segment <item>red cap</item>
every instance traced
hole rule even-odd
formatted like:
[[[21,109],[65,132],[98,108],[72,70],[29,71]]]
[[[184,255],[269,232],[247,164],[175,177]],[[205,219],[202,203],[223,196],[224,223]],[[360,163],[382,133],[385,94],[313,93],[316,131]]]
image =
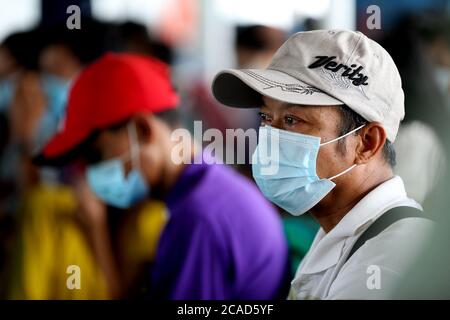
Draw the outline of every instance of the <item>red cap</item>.
[[[95,129],[101,129],[125,120],[137,113],[144,112],[156,113],[162,111],[176,108],[180,100],[171,85],[168,66],[156,59],[132,54],[122,54],[108,53],[84,69],[75,81],[69,95],[65,121],[61,131],[56,134],[44,148],[43,153],[44,158],[52,158],[61,156],[74,148],[84,141]]]

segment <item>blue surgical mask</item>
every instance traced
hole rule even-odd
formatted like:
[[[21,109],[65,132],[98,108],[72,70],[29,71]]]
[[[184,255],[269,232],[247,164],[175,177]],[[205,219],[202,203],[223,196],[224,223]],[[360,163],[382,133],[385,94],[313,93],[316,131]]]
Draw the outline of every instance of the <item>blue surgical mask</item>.
[[[89,185],[98,198],[107,204],[118,208],[127,209],[144,199],[149,195],[150,189],[140,169],[139,160],[139,147],[136,135],[136,129],[134,124],[129,124],[128,129],[131,149],[127,157],[122,157],[104,161],[98,164],[87,167],[87,180]],[[126,175],[124,167],[124,161],[128,159],[131,155],[132,166],[132,170]]]
[[[60,124],[64,117],[71,83],[71,81],[69,80],[62,79],[53,75],[48,74],[44,74],[41,79],[41,87],[47,99],[48,103],[44,112],[38,123],[34,137],[34,145],[36,149],[41,149],[58,131]]]
[[[259,142],[252,158],[252,168],[253,176],[261,192],[272,202],[293,215],[297,216],[305,213],[313,207],[329,193],[335,186],[333,179],[353,169],[357,164],[332,177],[321,179],[317,176],[316,165],[319,147],[337,141],[362,128],[364,124],[346,134],[320,145],[321,138],[277,129],[270,126],[259,127]]]
[[[9,107],[12,101],[14,95],[15,89],[15,81],[11,79],[7,78],[0,80],[0,113],[5,112]]]
[[[64,114],[68,98],[68,94],[70,89],[71,81],[55,76],[51,74],[44,74],[41,79],[41,83],[42,89],[48,101],[47,112],[52,114],[56,118],[60,119]]]

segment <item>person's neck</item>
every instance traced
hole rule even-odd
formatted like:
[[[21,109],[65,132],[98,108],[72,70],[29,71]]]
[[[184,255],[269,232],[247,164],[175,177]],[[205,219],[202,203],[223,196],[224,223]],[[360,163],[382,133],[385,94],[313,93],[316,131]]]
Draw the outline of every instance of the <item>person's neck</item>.
[[[184,142],[182,154],[185,155],[181,163],[174,163],[170,157],[171,151],[169,149],[168,155],[169,157],[163,170],[163,180],[160,187],[160,194],[158,198],[164,199],[164,198],[172,189],[175,185],[180,176],[187,165],[194,163],[194,159],[201,150],[200,145],[191,137],[188,139],[184,140]]]
[[[354,206],[370,192],[378,186],[393,177],[393,173],[391,169],[384,170],[384,174],[380,174],[380,170],[375,169],[368,175],[364,178],[360,179],[357,183],[350,181],[350,183],[339,185],[333,190],[325,204],[320,204],[310,210],[311,213],[318,222],[324,231],[326,233],[330,232]]]

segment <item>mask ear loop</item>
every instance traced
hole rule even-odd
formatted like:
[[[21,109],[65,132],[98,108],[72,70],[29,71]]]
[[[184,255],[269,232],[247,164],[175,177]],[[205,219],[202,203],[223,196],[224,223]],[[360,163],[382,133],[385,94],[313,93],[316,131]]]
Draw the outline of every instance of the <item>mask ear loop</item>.
[[[324,143],[321,143],[320,146],[323,146],[332,143],[341,139],[359,130],[365,126],[367,124],[364,124],[347,133],[341,136],[331,140]]]
[[[130,145],[131,159],[133,166],[136,170],[140,168],[139,149],[139,143],[137,137],[137,131],[136,126],[134,122],[130,122],[127,127],[129,136],[130,138]]]
[[[357,166],[357,164],[354,164],[348,168],[340,173],[333,176],[327,179],[332,180],[348,172],[353,169],[353,168]]]
[[[367,124],[364,124],[347,133],[341,136],[326,142],[319,145],[321,146],[337,141],[359,130],[365,126]],[[337,174],[327,179],[332,180],[348,172],[358,165],[356,164],[354,164],[348,168],[340,173]]]

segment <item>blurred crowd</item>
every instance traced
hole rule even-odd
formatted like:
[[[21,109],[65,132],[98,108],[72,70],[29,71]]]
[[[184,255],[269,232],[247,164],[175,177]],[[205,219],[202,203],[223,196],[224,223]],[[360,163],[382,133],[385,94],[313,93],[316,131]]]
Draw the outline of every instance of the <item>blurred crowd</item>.
[[[111,25],[94,21],[84,21],[84,29],[72,33],[63,24],[50,27],[39,27],[29,31],[12,34],[5,39],[0,47],[0,73],[1,161],[1,259],[1,289],[3,297],[16,298],[104,298],[109,297],[105,282],[99,269],[76,215],[77,202],[70,186],[71,173],[61,168],[43,168],[32,165],[32,157],[56,132],[64,116],[70,85],[82,68],[108,51],[125,51],[155,56],[169,63],[172,55],[170,48],[152,39],[144,26],[130,22],[117,25]],[[163,207],[159,204],[149,204],[134,221],[124,222],[125,242],[130,242],[126,263],[130,263],[128,270],[134,269],[131,278],[138,277],[140,269],[154,254],[157,238],[164,222]],[[66,267],[73,264],[78,265],[83,271],[84,290],[69,291],[65,289]],[[130,296],[133,291],[140,288],[130,288]],[[138,243],[145,246],[142,251]]]
[[[68,30],[64,24],[47,27],[41,26],[29,31],[11,34],[0,44],[0,95],[1,147],[0,151],[1,171],[0,178],[1,188],[0,219],[1,223],[0,268],[1,297],[16,299],[94,299],[143,297],[149,290],[150,267],[156,254],[159,239],[168,217],[167,209],[163,202],[151,200],[136,213],[125,215],[110,213],[108,220],[111,237],[105,241],[112,243],[113,259],[122,273],[111,276],[111,269],[97,254],[96,244],[86,227],[87,218],[80,213],[80,207],[89,206],[89,199],[81,198],[74,188],[77,169],[72,166],[47,167],[34,165],[33,158],[59,129],[64,118],[71,85],[82,69],[108,52],[122,52],[153,57],[170,65],[173,61],[174,52],[170,46],[153,37],[145,26],[132,22],[116,24],[84,19],[82,30]],[[255,128],[259,125],[255,112],[225,112],[211,97],[208,86],[200,81],[193,81],[182,94],[187,96],[181,110],[181,121],[188,127],[193,120],[202,120],[205,128],[217,128],[221,130],[232,127]],[[236,49],[240,65],[263,67],[286,38],[282,31],[263,26],[237,28]],[[67,290],[66,282],[68,275],[65,268],[71,265],[79,266],[82,271],[82,290]],[[239,170],[249,175],[248,165]],[[121,282],[120,291],[114,282]]]
[[[28,31],[10,34],[0,45],[0,298],[13,299],[96,299],[144,297],[151,288],[150,271],[158,250],[158,241],[171,215],[163,202],[151,200],[137,212],[123,215],[110,208],[108,224],[116,275],[120,285],[114,283],[111,269],[99,255],[80,207],[89,205],[87,198],[80,198],[74,178],[79,170],[74,166],[46,167],[34,165],[33,158],[59,129],[63,122],[71,85],[81,70],[108,52],[132,53],[156,58],[172,66],[176,58],[176,51],[168,44],[154,36],[147,27],[134,22],[110,23],[84,19],[82,30],[68,30],[65,25],[40,26]],[[447,15],[435,13],[407,15],[389,33],[385,33],[379,41],[392,56],[401,73],[406,99],[406,116],[395,145],[397,156],[396,173],[403,177],[408,193],[426,206],[439,181],[448,171],[448,124],[450,117],[450,21]],[[216,128],[223,132],[228,128],[257,128],[260,122],[255,110],[227,110],[211,97],[210,84],[200,79],[177,84],[182,99],[179,112],[182,124],[190,130],[194,120],[203,120],[203,129]],[[285,31],[267,26],[254,25],[235,27],[235,42],[236,68],[264,68],[289,34]],[[289,265],[284,278],[280,278],[280,287],[287,287],[295,269],[308,249],[319,225],[308,216],[290,218],[278,209],[289,251]],[[78,265],[82,271],[82,290],[67,290],[68,265]],[[234,169],[244,176],[251,177],[251,166],[237,164]],[[316,28],[318,22],[310,21],[303,28]],[[274,299],[288,293],[282,290]]]

